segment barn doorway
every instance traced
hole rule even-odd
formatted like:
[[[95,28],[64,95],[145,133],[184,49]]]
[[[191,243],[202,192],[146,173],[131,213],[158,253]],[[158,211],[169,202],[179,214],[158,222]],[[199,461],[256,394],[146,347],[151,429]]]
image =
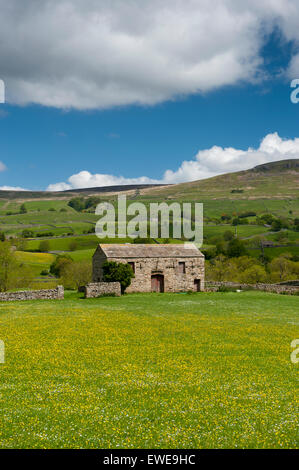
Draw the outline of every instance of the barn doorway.
[[[201,288],[201,283],[200,279],[195,279],[194,282],[194,287],[196,292],[200,292]]]
[[[151,276],[151,291],[154,292],[164,292],[164,276],[160,274],[155,274]]]

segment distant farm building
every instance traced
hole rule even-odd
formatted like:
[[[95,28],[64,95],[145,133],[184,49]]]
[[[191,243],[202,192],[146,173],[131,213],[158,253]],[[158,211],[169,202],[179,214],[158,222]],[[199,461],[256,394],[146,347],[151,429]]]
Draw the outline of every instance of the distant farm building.
[[[173,244],[159,244],[155,245],[147,244],[100,244],[95,251],[93,258],[93,282],[103,282],[103,272],[102,267],[105,261],[114,261],[120,263],[127,263],[131,265],[135,276],[132,280],[131,285],[127,288],[126,292],[171,292],[204,291],[204,255],[197,249],[195,245]]]

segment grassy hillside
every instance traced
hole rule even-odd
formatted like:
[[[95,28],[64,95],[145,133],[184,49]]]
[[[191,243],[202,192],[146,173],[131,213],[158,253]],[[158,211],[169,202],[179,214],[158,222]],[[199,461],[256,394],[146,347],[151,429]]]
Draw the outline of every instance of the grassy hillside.
[[[204,180],[168,186],[133,189],[122,188],[127,194],[128,202],[141,200],[147,204],[152,201],[176,200],[181,201],[195,201],[204,203],[204,215],[208,218],[219,217],[223,214],[236,214],[251,210],[260,215],[269,212],[276,216],[299,216],[299,160],[289,160],[260,166],[250,170],[222,175]],[[14,235],[19,233],[25,228],[29,227],[37,231],[51,231],[58,235],[72,231],[79,234],[93,227],[98,218],[93,213],[77,212],[67,205],[69,201],[73,196],[87,197],[92,194],[99,194],[102,200],[116,201],[117,193],[114,186],[103,193],[103,188],[93,189],[93,193],[89,189],[78,192],[50,193],[42,193],[36,194],[34,200],[31,193],[18,193],[2,192],[3,200],[0,201],[0,226],[6,233]],[[20,214],[20,207],[24,203],[27,210],[27,214]]]
[[[67,204],[74,196],[86,198],[96,195],[103,201],[117,202],[117,193],[120,189],[126,193],[128,206],[131,202],[144,202],[149,209],[150,202],[182,202],[187,201],[202,202],[204,209],[204,248],[216,246],[217,240],[222,240],[223,234],[229,230],[245,240],[260,236],[279,245],[289,245],[284,248],[274,249],[273,253],[287,252],[297,255],[299,250],[293,245],[299,245],[299,232],[294,231],[294,220],[299,217],[299,197],[298,193],[299,171],[299,160],[290,160],[262,165],[247,171],[232,173],[194,182],[160,187],[131,186],[122,187],[94,188],[77,191],[57,193],[33,193],[29,192],[9,193],[2,192],[0,202],[0,231],[4,231],[7,237],[20,237],[25,229],[33,232],[23,249],[32,251],[39,249],[41,239],[46,236],[49,241],[49,252],[67,252],[72,250],[72,255],[75,260],[91,259],[91,254],[100,240],[93,234],[86,234],[94,231],[95,225],[99,217],[94,214],[94,209],[78,212]],[[278,233],[272,232],[270,227],[257,220],[262,214],[270,214],[276,218],[283,218],[290,222],[290,226]],[[257,215],[248,217],[246,223],[235,228],[232,224],[233,219],[249,211]],[[110,240],[108,242],[130,242],[131,238]],[[250,250],[251,256],[258,256],[260,251]],[[223,220],[222,216],[231,216],[229,221]],[[22,205],[25,205],[26,213],[21,213]]]
[[[299,197],[299,159],[290,160],[260,165],[250,170],[242,171],[234,173],[230,173],[202,180],[165,187],[142,190],[141,193],[150,196],[192,200],[195,198],[199,200],[213,199],[226,199],[238,201],[240,199],[246,200],[263,199],[283,199],[288,198],[295,199]],[[231,191],[241,190],[241,193]]]
[[[6,363],[0,366],[4,380],[1,386],[1,423],[0,448],[262,448],[298,448],[297,411],[297,366],[290,361],[290,342],[299,335],[296,297],[253,292],[238,293],[174,294],[137,294],[114,298],[79,300],[77,294],[73,294],[63,301],[41,301],[0,304],[0,331],[6,346]]]

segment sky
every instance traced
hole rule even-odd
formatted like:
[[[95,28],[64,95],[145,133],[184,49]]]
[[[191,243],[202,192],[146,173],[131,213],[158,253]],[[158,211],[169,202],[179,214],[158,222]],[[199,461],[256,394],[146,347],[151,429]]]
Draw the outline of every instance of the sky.
[[[119,184],[148,183],[177,183],[205,178],[219,174],[251,168],[261,163],[299,157],[299,103],[290,102],[291,92],[296,99],[296,88],[291,88],[291,81],[299,77],[299,2],[295,0],[238,1],[234,0],[101,0],[59,0],[36,1],[0,0],[0,79],[5,83],[5,103],[0,104],[0,189],[58,190]]]

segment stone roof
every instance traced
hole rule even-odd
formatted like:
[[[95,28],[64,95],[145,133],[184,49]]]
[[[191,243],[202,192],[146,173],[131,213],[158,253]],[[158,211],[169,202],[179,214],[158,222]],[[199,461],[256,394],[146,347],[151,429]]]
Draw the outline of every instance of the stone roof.
[[[193,243],[185,244],[131,244],[100,244],[99,247],[105,254],[109,258],[184,258],[204,257]]]

